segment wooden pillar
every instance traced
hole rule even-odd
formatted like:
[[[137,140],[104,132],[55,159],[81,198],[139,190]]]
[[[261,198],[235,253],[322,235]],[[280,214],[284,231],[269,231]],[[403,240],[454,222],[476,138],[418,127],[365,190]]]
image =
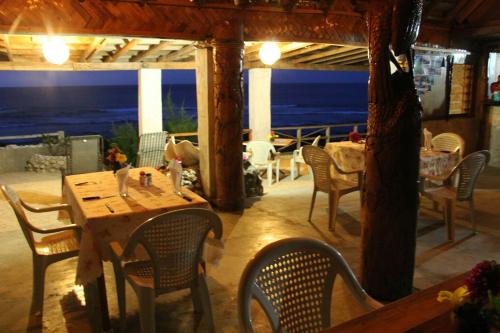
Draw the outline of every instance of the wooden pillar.
[[[214,203],[219,209],[227,211],[235,211],[243,208],[243,182],[242,159],[242,127],[243,105],[243,75],[242,68],[244,46],[243,41],[243,30],[241,21],[223,21],[214,28],[214,49],[213,53],[214,73],[214,143],[215,157],[214,161],[215,173],[215,198]]]
[[[214,162],[215,158],[214,145],[214,110],[213,87],[213,51],[211,46],[197,48],[195,52],[196,64],[196,80],[197,102],[198,128],[198,138],[200,153],[200,167],[201,179],[204,192],[210,200],[214,199],[215,187],[215,173]]]
[[[415,43],[420,22],[422,0],[371,0],[368,18],[370,65],[368,131],[366,153],[366,168],[361,216],[362,222],[362,249],[361,276],[362,284],[369,294],[382,300],[394,300],[410,294],[412,290],[415,257],[417,212],[418,206],[418,178],[421,120],[421,110],[413,81],[411,44]],[[408,71],[400,70],[390,74],[390,45],[397,55],[405,55],[409,61]]]
[[[162,74],[161,69],[140,69],[138,73],[138,127],[139,135],[146,133],[160,132],[163,131],[162,116]]]
[[[252,140],[269,141],[268,136],[271,131],[271,82],[272,68],[254,68],[248,70],[249,74],[249,127],[252,131]]]

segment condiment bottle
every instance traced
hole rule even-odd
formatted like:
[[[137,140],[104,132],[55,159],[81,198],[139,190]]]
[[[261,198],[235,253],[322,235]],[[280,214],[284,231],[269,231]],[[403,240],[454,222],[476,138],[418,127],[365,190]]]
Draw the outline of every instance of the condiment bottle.
[[[146,176],[146,181],[147,185],[145,186],[151,186],[152,184],[152,175],[151,173],[147,173]]]
[[[141,171],[140,174],[140,185],[143,186],[147,186],[146,181],[147,183],[146,173],[143,171]]]

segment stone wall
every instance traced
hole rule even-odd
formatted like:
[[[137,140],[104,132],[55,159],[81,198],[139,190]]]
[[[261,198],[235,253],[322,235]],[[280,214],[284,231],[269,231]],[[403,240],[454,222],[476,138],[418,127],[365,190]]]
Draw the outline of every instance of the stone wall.
[[[26,162],[26,171],[41,172],[60,172],[60,170],[66,168],[66,156],[55,156],[35,154]]]
[[[471,110],[472,84],[473,71],[473,66],[469,64],[454,64],[453,67],[451,87],[450,97],[450,101],[449,114],[468,114]]]
[[[49,150],[47,146],[42,144],[37,145],[27,145],[21,146],[13,145],[9,145],[5,147],[0,147],[0,173],[13,172],[25,171],[26,164],[29,159],[35,154],[49,155]]]

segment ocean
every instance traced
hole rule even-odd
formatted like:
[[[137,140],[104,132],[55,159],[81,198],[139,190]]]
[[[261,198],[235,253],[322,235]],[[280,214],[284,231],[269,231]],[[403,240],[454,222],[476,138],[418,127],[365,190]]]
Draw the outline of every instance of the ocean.
[[[53,132],[63,130],[67,136],[97,134],[110,138],[112,125],[127,122],[137,123],[137,86],[73,86],[69,87],[56,87],[0,88],[0,136],[24,135]],[[272,127],[296,126],[361,122],[367,122],[367,84],[308,84],[273,84],[271,96],[272,104]],[[173,101],[178,106],[183,105],[189,115],[196,119],[196,85],[163,85],[164,97],[169,90]],[[244,128],[248,128],[248,99],[247,86],[245,86]],[[11,143],[3,140],[0,145]]]

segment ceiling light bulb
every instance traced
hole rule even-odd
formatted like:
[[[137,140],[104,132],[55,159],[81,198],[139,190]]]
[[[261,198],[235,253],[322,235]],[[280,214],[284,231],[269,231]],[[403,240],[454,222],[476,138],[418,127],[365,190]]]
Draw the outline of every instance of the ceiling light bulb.
[[[68,46],[66,45],[61,37],[48,37],[43,44],[43,54],[47,61],[53,64],[60,65],[68,60],[70,54]]]
[[[261,47],[259,52],[259,56],[262,62],[267,65],[272,65],[277,61],[279,60],[281,56],[281,52],[279,47],[278,47],[277,43],[273,42],[265,42]]]

